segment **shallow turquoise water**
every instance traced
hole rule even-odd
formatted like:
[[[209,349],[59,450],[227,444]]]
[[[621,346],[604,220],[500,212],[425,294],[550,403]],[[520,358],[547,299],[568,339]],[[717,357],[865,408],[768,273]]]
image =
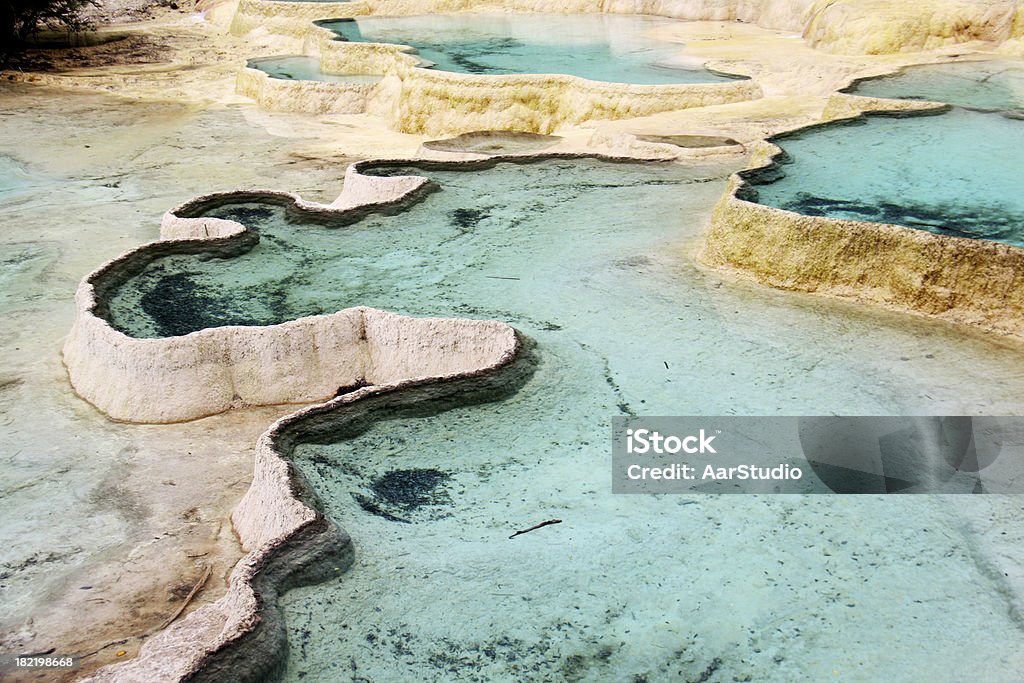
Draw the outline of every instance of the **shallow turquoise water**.
[[[15,199],[23,192],[40,184],[42,181],[27,171],[22,164],[12,158],[0,155],[0,198],[6,203]]]
[[[689,197],[673,198],[673,192],[705,180],[706,173],[674,165],[611,164],[594,160],[559,160],[525,165],[504,163],[487,172],[431,171],[427,174],[443,188],[398,217],[373,216],[348,227],[314,227],[276,206],[252,204],[230,205],[211,211],[209,215],[237,219],[259,231],[262,240],[256,248],[239,258],[200,260],[186,255],[159,259],[109,301],[114,326],[136,336],[168,336],[224,324],[269,324],[358,305],[369,305],[410,314],[500,318],[516,324],[531,320],[543,327],[556,310],[559,318],[577,316],[567,300],[550,300],[552,289],[568,288],[570,298],[584,295],[575,289],[590,267],[607,267],[604,261],[625,237],[622,226],[631,225],[630,234],[657,230]],[[601,219],[574,229],[561,229],[598,210]],[[710,197],[718,186],[702,188]]]
[[[937,233],[988,239],[1024,247],[1024,160],[1019,151],[1024,148],[1024,122],[1001,113],[954,109],[944,114],[902,118],[874,114],[853,123],[812,128],[777,140],[789,159],[781,168],[785,175],[777,180],[774,172],[751,178],[757,202],[804,214],[900,224]]]
[[[345,75],[324,73],[321,69],[319,59],[314,57],[304,56],[279,56],[261,58],[248,60],[247,66],[264,72],[273,78],[288,80],[304,80],[354,84],[375,83],[380,81],[382,77],[373,75],[349,74]]]
[[[245,257],[227,259],[163,258],[123,289],[113,301],[117,325],[149,335],[225,322],[268,322],[362,303],[406,313],[491,317],[510,322],[536,341],[537,371],[517,393],[501,402],[456,408],[430,417],[391,419],[350,440],[298,446],[294,460],[331,515],[355,536],[356,564],[340,580],[292,591],[284,599],[291,649],[285,680],[453,681],[540,680],[634,681],[1015,680],[1024,638],[1000,583],[976,556],[969,531],[939,497],[612,496],[609,421],[617,414],[977,414],[1008,409],[991,402],[1023,379],[1005,370],[1014,351],[969,341],[958,331],[924,321],[734,284],[691,266],[683,251],[700,233],[732,167],[614,164],[585,160],[499,166],[484,172],[427,171],[444,188],[403,214],[330,229],[287,221],[279,208],[248,204],[214,211],[259,226],[262,242]],[[511,533],[554,517],[563,522],[510,540]]]
[[[30,290],[26,285],[42,279],[44,271],[52,266],[59,256],[53,244],[40,241],[23,241],[25,235],[19,235],[17,230],[12,228],[8,233],[14,238],[22,238],[7,244],[0,255],[0,310],[9,314],[22,309],[29,309],[37,305],[41,296],[39,292]],[[11,157],[0,155],[0,203],[8,212],[20,209],[34,210],[31,204],[39,194],[56,188],[59,184],[56,180],[40,176],[27,170],[23,164]]]
[[[1024,109],[1024,61],[997,60],[982,62],[968,62],[949,64],[926,65],[908,68],[897,74],[861,81],[848,90],[853,94],[865,96],[899,99],[917,99],[942,102],[959,106],[998,110],[1011,109]]]
[[[598,81],[643,84],[709,83],[733,80],[728,76],[714,73],[678,58],[684,46],[648,38],[645,34],[672,21],[652,17],[619,15],[538,15],[439,14],[407,17],[377,17],[317,22],[349,41],[401,44],[416,48],[418,56],[440,70],[476,74],[568,74]]]

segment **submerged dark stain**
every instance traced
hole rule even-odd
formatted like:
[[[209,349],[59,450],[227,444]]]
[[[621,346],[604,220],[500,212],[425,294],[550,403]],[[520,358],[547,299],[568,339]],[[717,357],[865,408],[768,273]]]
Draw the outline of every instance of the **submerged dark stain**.
[[[431,505],[446,505],[451,503],[450,496],[440,487],[451,479],[450,474],[436,469],[408,469],[392,471],[376,479],[370,487],[377,499],[408,512],[414,511],[421,507]]]
[[[721,659],[716,657],[701,674],[697,680],[697,683],[704,683],[708,682],[717,670],[721,667],[723,663]]]
[[[332,234],[310,241],[308,227],[338,228],[339,222],[321,224],[321,218],[280,205],[281,198],[253,198],[244,193],[235,204],[210,205],[225,199],[214,198],[190,209],[190,215],[237,219],[259,236],[259,243],[243,253],[209,252],[171,254],[158,258],[109,294],[107,318],[116,329],[141,337],[179,336],[202,329],[230,325],[271,325],[310,315],[328,314],[353,305],[374,305],[408,314],[443,314],[495,318],[542,333],[560,331],[563,320],[531,318],[520,310],[501,310],[468,302],[474,283],[486,279],[509,280],[486,290],[487,297],[501,291],[502,302],[526,303],[513,297],[520,289],[511,281],[530,281],[536,276],[527,263],[512,269],[490,269],[491,252],[483,247],[493,240],[502,250],[543,229],[542,216],[550,207],[576,201],[597,202],[596,194],[610,186],[620,189],[659,185],[666,179],[647,172],[621,175],[594,168],[611,163],[560,159],[501,167],[499,173],[513,173],[526,179],[525,189],[483,203],[463,185],[453,180],[452,188],[438,186],[438,213],[408,207],[411,224],[418,226],[414,247],[388,241],[390,222],[384,214],[345,219],[363,223],[352,235]],[[446,164],[382,165],[362,169],[369,175],[446,174],[441,177],[465,179],[464,171],[489,171],[489,166],[450,169]],[[422,296],[407,282],[414,278],[426,278],[430,286],[422,288]],[[447,242],[465,241],[465,258]],[[583,180],[611,178],[610,182],[577,183],[582,173]],[[686,184],[673,173],[670,185]]]
[[[458,208],[449,213],[450,222],[454,225],[463,233],[468,232],[475,228],[480,221],[490,217],[489,208],[482,208],[478,209],[472,208]]]
[[[214,210],[209,213],[210,216],[229,220],[233,220],[250,227],[254,224],[263,222],[272,218],[275,212],[270,207],[260,206],[233,205]]]
[[[452,62],[467,73],[474,74],[504,74],[512,72],[508,69],[482,64],[474,60],[510,51],[523,47],[522,43],[512,38],[495,38],[481,43],[479,47],[474,48],[464,47],[453,49],[446,46],[447,55]]]
[[[369,495],[353,492],[352,497],[364,511],[394,522],[409,523],[446,516],[445,512],[439,512],[437,508],[446,508],[452,505],[452,500],[445,486],[452,478],[449,473],[434,469],[402,469],[389,472],[372,480],[369,486]]]
[[[369,166],[361,169],[360,173],[365,176],[382,177],[398,177],[423,175],[423,171],[419,168],[407,166],[382,165],[380,166]]]
[[[154,286],[143,294],[140,302],[142,309],[156,324],[159,334],[163,336],[175,336],[187,334],[196,330],[228,324],[245,324],[246,320],[234,323],[225,319],[218,301],[205,293],[196,283],[190,273],[173,273],[159,278]]]
[[[717,657],[703,670],[694,670],[693,665],[685,660],[686,648],[680,649],[658,661],[652,661],[652,670],[624,676],[615,670],[615,660],[625,646],[624,642],[609,643],[598,635],[587,633],[587,627],[568,620],[562,620],[545,625],[534,638],[527,640],[501,634],[491,638],[478,640],[446,637],[429,637],[402,624],[385,628],[371,626],[364,637],[367,647],[379,658],[387,658],[402,666],[428,668],[440,680],[456,680],[478,683],[494,680],[494,670],[500,670],[503,680],[554,680],[572,682],[587,680],[625,680],[634,683],[665,680],[707,683],[724,663]],[[581,639],[580,647],[566,651],[567,640]]]
[[[1008,236],[1019,223],[1010,212],[998,208],[974,207],[969,218],[963,214],[964,207],[945,207],[941,205],[928,206],[882,202],[875,204],[817,196],[799,192],[792,201],[784,202],[780,208],[810,216],[835,217],[845,217],[859,220],[924,228],[934,233],[980,239],[997,239]]]
[[[369,513],[383,518],[389,521],[400,523],[411,523],[409,519],[402,518],[388,512],[382,508],[375,501],[369,497],[358,493],[352,493],[353,498],[362,509]]]

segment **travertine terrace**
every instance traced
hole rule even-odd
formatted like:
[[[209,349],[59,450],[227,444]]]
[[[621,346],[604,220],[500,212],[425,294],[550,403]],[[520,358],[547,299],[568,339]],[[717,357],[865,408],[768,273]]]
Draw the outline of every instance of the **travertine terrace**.
[[[678,247],[678,257],[726,279],[736,274],[781,289],[809,292],[944,320],[1012,345],[1024,334],[1024,251],[1016,247],[925,233],[905,227],[803,216],[746,201],[742,191],[749,174],[770,170],[779,148],[767,141],[770,136],[879,109],[929,109],[937,104],[902,104],[835,94],[854,79],[888,73],[909,64],[969,58],[1024,55],[1024,4],[1015,0],[931,0],[917,4],[879,0],[634,0],[551,2],[544,0],[379,0],[327,3],[242,0],[208,6],[206,16],[147,26],[153,34],[193,42],[175,54],[172,68],[98,69],[83,73],[10,74],[10,79],[157,100],[171,96],[201,107],[235,109],[297,149],[296,156],[332,160],[341,150],[349,157],[479,159],[483,154],[430,148],[429,139],[488,131],[552,134],[549,153],[569,158],[575,155],[676,159],[751,156],[746,170],[732,176],[702,241]],[[529,341],[504,321],[408,317],[362,305],[266,327],[213,327],[179,337],[137,339],[114,329],[104,318],[104,295],[161,254],[229,255],[247,250],[257,238],[238,222],[198,217],[200,210],[229,198],[254,197],[309,214],[353,217],[380,210],[399,210],[431,189],[421,176],[366,176],[357,162],[345,172],[344,189],[334,202],[311,202],[295,192],[252,190],[203,194],[166,212],[158,240],[131,249],[90,273],[77,288],[73,326],[62,348],[69,389],[114,421],[169,425],[249,407],[295,404],[258,439],[250,488],[230,518],[242,555],[215,599],[197,598],[190,613],[149,637],[138,656],[91,672],[85,681],[258,680],[278,673],[287,643],[276,599],[290,588],[337,576],[353,561],[351,539],[335,520],[328,519],[288,458],[295,441],[374,417],[373,411],[446,399],[487,401],[505,395],[534,370]],[[468,11],[644,14],[695,22],[663,29],[664,38],[687,44],[708,66],[751,78],[722,84],[646,86],[601,83],[568,76],[470,76],[426,70],[396,46],[344,43],[314,23],[317,19]],[[247,59],[275,52],[314,56],[326,73],[380,75],[380,83],[339,84],[276,80],[243,65]],[[991,562],[1013,587],[1024,581],[1005,552]],[[673,136],[697,136],[723,144],[688,148],[670,143]],[[301,124],[314,132],[294,143]],[[116,637],[104,632],[100,649]]]

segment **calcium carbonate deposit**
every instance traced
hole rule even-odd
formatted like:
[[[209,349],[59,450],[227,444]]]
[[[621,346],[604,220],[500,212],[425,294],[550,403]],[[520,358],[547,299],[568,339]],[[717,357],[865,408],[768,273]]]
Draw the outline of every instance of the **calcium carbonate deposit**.
[[[1024,536],[1019,499],[1012,496],[613,494],[612,420],[646,416],[1010,416],[1024,414],[1024,210],[1020,160],[1024,7],[1019,0],[659,2],[408,0],[305,2],[210,0],[194,7],[108,8],[121,17],[151,11],[147,23],[107,25],[92,46],[20,53],[2,74],[0,157],[0,445],[0,679],[16,681],[772,681],[1018,681],[1024,668]],[[700,444],[723,444],[724,436],[701,432]],[[805,467],[806,490],[825,491]]]

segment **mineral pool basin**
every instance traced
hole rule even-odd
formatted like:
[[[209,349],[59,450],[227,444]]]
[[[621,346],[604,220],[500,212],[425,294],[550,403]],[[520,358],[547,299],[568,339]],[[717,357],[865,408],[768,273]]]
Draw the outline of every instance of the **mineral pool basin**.
[[[376,17],[321,21],[316,23],[330,30],[346,41],[398,44],[414,47],[425,65],[439,70],[471,74],[567,74],[597,81],[652,85],[723,82],[743,78],[714,72],[683,54],[684,46],[649,37],[651,32],[672,24],[672,20],[644,16],[622,15],[473,14],[461,13],[398,17]]]
[[[211,215],[237,218],[260,231],[261,242],[247,255],[229,259],[164,258],[124,285],[111,302],[114,324],[139,336],[181,333],[210,325],[264,323],[361,304],[417,315],[455,315],[508,321],[536,342],[537,371],[506,400],[376,423],[358,437],[299,445],[291,457],[330,515],[355,537],[356,564],[337,580],[292,591],[282,597],[290,644],[285,680],[460,681],[524,680],[889,681],[1014,680],[1023,667],[1024,636],[1008,602],[1009,591],[983,558],[959,511],[988,497],[619,496],[611,494],[610,421],[620,414],[1000,414],[1016,410],[1024,380],[1017,349],[1003,348],[939,323],[731,282],[691,264],[684,252],[703,230],[731,172],[741,163],[615,164],[586,159],[497,164],[488,170],[382,169],[378,172],[426,174],[442,187],[398,216],[373,215],[344,228],[307,224],[277,207],[255,203],[218,207]],[[549,519],[563,522],[510,540],[509,534]]]
[[[898,99],[912,99],[942,102],[958,106],[994,110],[1024,110],[1024,60],[996,60],[992,61],[935,64],[910,67],[892,75],[861,80],[846,90],[850,93],[862,96]]]
[[[246,67],[265,72],[272,78],[286,80],[301,80],[351,84],[373,84],[382,80],[382,76],[359,74],[334,74],[324,73],[321,69],[319,59],[314,57],[297,55],[266,57],[247,60]]]
[[[941,234],[992,240],[1024,247],[1024,124],[1014,112],[989,112],[955,108],[939,115],[896,116],[877,112],[855,120],[822,125],[773,139],[786,153],[779,159],[782,175],[775,169],[749,174],[750,186],[739,196],[759,203],[807,215],[897,224]]]

